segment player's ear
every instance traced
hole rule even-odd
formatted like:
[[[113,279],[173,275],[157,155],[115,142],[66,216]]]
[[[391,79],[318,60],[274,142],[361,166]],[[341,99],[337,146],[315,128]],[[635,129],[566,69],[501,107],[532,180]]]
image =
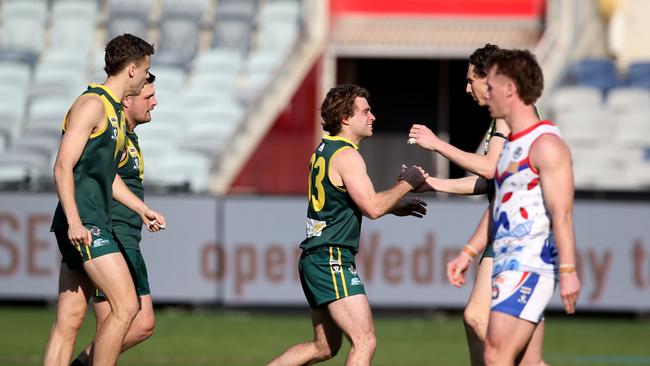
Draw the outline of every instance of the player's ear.
[[[128,65],[128,69],[129,77],[134,77],[136,73],[136,67],[135,63],[131,63]]]
[[[122,99],[122,105],[127,108],[129,108],[131,103],[131,97],[129,96]]]
[[[509,97],[510,97],[516,94],[517,89],[515,84],[511,81],[510,80],[507,82],[506,89],[506,96]]]
[[[349,119],[347,118],[343,118],[341,121],[341,125],[349,125],[350,123]]]

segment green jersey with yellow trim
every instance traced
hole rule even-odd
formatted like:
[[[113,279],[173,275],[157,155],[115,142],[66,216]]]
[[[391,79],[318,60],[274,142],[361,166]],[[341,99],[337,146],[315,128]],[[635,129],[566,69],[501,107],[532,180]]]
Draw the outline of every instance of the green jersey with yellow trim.
[[[91,224],[107,228],[111,228],[112,200],[112,186],[124,144],[126,126],[121,104],[113,92],[103,85],[91,83],[83,94],[93,94],[99,96],[103,103],[106,116],[106,123],[103,128],[91,134],[78,161],[73,169],[75,199],[80,218],[83,224]],[[59,201],[56,208],[51,227],[51,231],[58,231],[67,230],[68,226],[66,216]],[[67,114],[61,127],[64,135],[68,117]]]
[[[125,152],[123,159],[119,162],[117,173],[121,178],[127,187],[140,199],[144,201],[144,187],[143,183],[144,173],[144,160],[139,146],[138,137],[133,131],[126,131]],[[112,223],[114,234],[122,245],[126,248],[140,249],[139,243],[141,239],[141,231],[143,223],[141,218],[138,214],[117,201],[113,200]]]
[[[323,139],[312,156],[310,162],[308,206],[306,226],[307,238],[301,243],[300,248],[306,250],[325,245],[336,245],[350,248],[355,254],[358,250],[362,215],[359,209],[349,195],[344,187],[335,186],[329,179],[329,174],[331,162],[337,153],[345,149],[359,149],[356,145],[349,140],[336,136],[323,135]]]

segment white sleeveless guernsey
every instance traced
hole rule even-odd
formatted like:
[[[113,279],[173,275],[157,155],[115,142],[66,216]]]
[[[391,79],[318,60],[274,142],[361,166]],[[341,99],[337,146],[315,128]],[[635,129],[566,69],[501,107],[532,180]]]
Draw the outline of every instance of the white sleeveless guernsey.
[[[538,172],[530,165],[529,152],[531,147],[539,137],[545,134],[551,134],[561,137],[558,127],[548,121],[542,121],[508,138],[499,159],[495,176],[496,195],[492,209],[493,225],[493,242],[495,254],[493,277],[504,271],[512,270],[537,273],[542,276],[557,277],[557,251],[552,231],[550,214],[544,204]]]

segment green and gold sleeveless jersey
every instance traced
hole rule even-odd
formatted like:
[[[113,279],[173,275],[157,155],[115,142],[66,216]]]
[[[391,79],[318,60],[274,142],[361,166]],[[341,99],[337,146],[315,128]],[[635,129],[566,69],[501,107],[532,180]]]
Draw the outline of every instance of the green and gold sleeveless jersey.
[[[122,179],[128,188],[140,199],[144,201],[144,188],[143,184],[144,172],[144,161],[135,132],[126,130],[125,154],[118,166],[117,173]],[[117,201],[113,200],[112,223],[113,230],[115,235],[121,244],[126,248],[139,249],[139,243],[141,239],[141,231],[143,223],[141,218],[138,214]]]
[[[307,223],[307,238],[301,243],[300,248],[306,250],[325,245],[336,245],[348,247],[355,253],[358,251],[362,214],[347,192],[345,188],[333,185],[329,178],[329,172],[331,161],[337,153],[344,149],[358,149],[357,145],[346,139],[335,136],[324,135],[322,141],[317,148],[311,158],[310,165],[308,202]]]
[[[121,104],[112,91],[100,84],[91,84],[83,94],[94,94],[99,96],[103,102],[106,116],[106,122],[103,128],[91,134],[78,161],[73,169],[75,200],[82,223],[96,225],[109,229],[111,225],[112,193],[112,186],[125,140],[125,123]],[[56,209],[51,227],[51,231],[58,231],[67,230],[68,226],[65,214],[59,201]],[[68,116],[66,115],[62,127],[64,135]]]

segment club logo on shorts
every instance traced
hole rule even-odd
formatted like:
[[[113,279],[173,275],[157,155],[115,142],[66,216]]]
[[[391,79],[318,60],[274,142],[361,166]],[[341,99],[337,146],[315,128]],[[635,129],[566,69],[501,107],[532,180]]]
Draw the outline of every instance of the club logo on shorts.
[[[361,280],[357,277],[353,277],[350,282],[351,286],[362,286],[363,284]]]
[[[92,243],[92,247],[94,248],[110,244],[110,242],[108,239],[102,238],[96,238]]]
[[[351,274],[356,276],[357,275],[357,271],[354,265],[352,264],[351,264],[348,269]]]
[[[517,301],[522,304],[526,304],[532,291],[532,288],[523,286],[519,289],[520,295]]]
[[[94,226],[93,226],[90,231],[92,235],[97,236],[99,236],[101,233],[101,231],[98,227]]]
[[[342,264],[342,262],[341,261],[336,259],[330,258],[329,263],[331,268],[333,272],[337,273],[341,272]]]

